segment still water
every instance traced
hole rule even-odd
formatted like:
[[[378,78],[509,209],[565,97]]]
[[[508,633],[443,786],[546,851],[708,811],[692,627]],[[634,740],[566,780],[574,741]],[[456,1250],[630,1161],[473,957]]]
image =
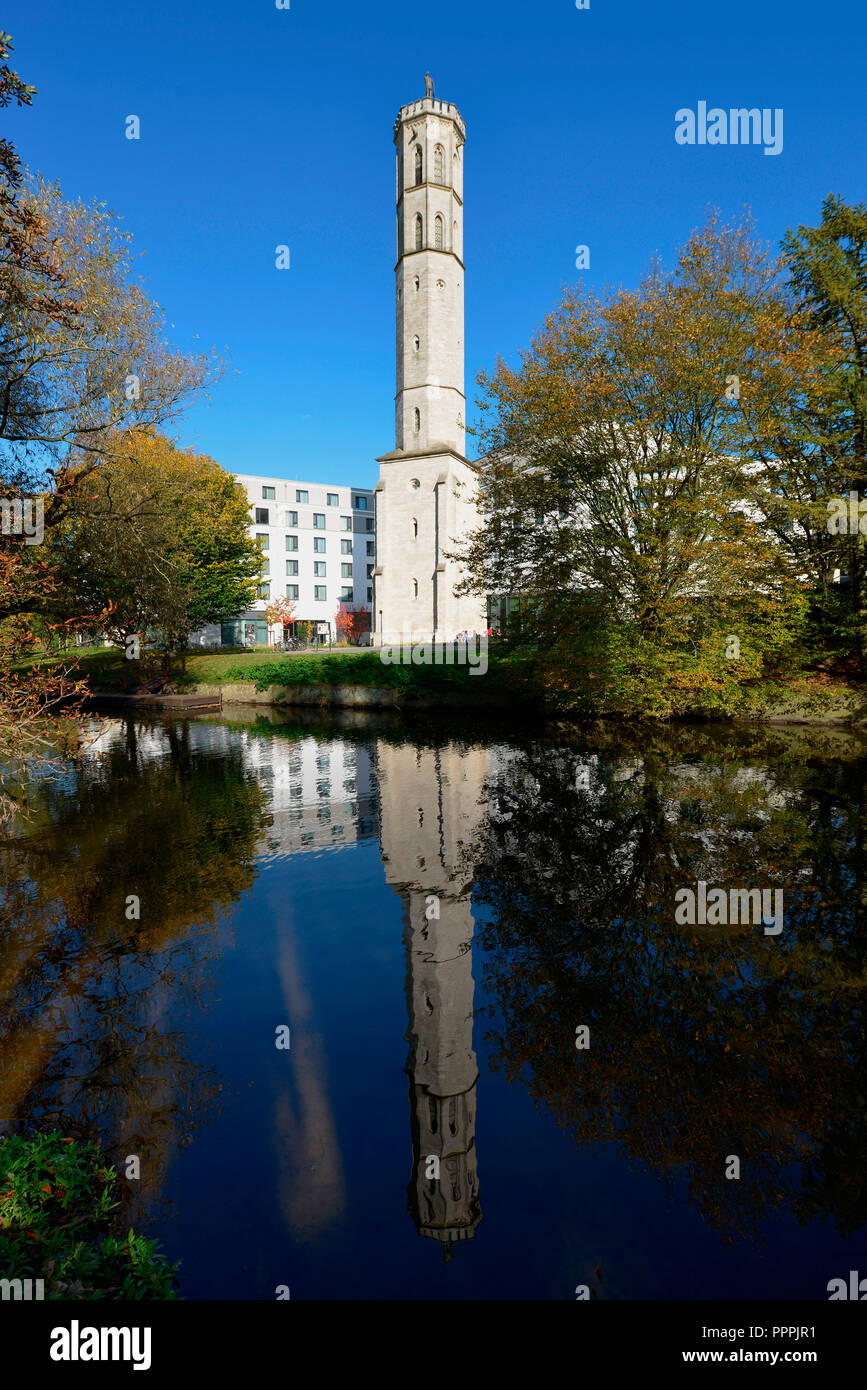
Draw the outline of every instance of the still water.
[[[209,717],[102,721],[80,760],[38,788],[31,819],[0,840],[0,1131],[46,1129],[98,1139],[116,1163],[139,1153],[143,1178],[131,1183],[124,1221],[161,1240],[187,1298],[272,1299],[283,1284],[295,1299],[572,1299],[582,1283],[599,1299],[827,1298],[827,1281],[867,1267],[867,874],[867,744],[855,734],[692,728],[537,735],[386,723],[361,715],[302,721],[240,708]],[[697,883],[784,890],[784,930],[767,936],[761,924],[678,926],[674,894]]]

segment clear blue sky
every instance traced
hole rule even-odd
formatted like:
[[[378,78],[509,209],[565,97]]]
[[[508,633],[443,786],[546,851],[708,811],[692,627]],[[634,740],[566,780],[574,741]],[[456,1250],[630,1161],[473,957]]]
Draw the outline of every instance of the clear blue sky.
[[[228,469],[370,486],[376,480],[375,456],[393,447],[395,231],[392,126],[399,106],[423,95],[426,68],[435,76],[437,96],[458,104],[467,125],[465,208],[467,395],[474,400],[476,371],[523,348],[566,284],[585,276],[596,286],[636,283],[655,251],[666,260],[712,205],[731,215],[751,207],[761,236],[776,241],[788,225],[818,222],[822,197],[832,190],[855,202],[867,199],[867,21],[862,0],[733,0],[710,6],[691,0],[591,0],[590,11],[576,11],[574,0],[496,1],[293,0],[285,12],[268,0],[173,0],[125,5],[109,0],[7,0],[1,24],[15,39],[14,67],[40,90],[32,108],[2,113],[2,124],[31,168],[60,179],[65,194],[106,201],[134,234],[149,292],[165,307],[175,341],[192,348],[195,334],[230,358],[230,368],[209,405],[195,405],[177,431],[181,442],[209,453]],[[776,158],[755,147],[681,147],[674,140],[675,110],[715,105],[784,108],[784,149]],[[574,247],[591,246],[591,270],[576,272]],[[291,246],[291,270],[274,269],[275,246]],[[128,114],[141,118],[140,142],[123,136]]]

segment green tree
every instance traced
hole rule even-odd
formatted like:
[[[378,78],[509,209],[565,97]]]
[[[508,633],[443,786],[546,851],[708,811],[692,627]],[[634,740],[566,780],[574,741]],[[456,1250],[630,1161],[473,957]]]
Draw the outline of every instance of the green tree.
[[[776,453],[779,460],[766,475],[778,502],[774,515],[778,535],[818,577],[827,601],[830,575],[839,566],[852,580],[849,592],[862,673],[867,675],[867,538],[859,533],[829,536],[827,502],[852,490],[867,496],[867,204],[850,205],[832,193],[823,202],[821,223],[816,228],[802,225],[787,234],[782,245],[788,262],[791,289],[810,328],[820,371],[814,375],[798,411],[790,419],[794,428],[778,440]]]

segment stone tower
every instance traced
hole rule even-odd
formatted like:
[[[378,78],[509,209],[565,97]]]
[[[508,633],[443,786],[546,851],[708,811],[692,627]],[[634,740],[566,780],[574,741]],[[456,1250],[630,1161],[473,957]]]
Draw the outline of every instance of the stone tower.
[[[376,642],[396,642],[408,636],[416,640],[450,640],[459,631],[484,631],[484,601],[477,597],[455,598],[454,587],[461,574],[458,565],[444,554],[478,523],[474,501],[477,472],[465,456],[463,202],[464,123],[456,107],[433,96],[433,82],[427,79],[428,96],[401,108],[395,123],[397,228],[395,449],[381,458],[376,497],[376,555],[373,627]]]
[[[456,1242],[472,1238],[481,1218],[475,1138],[477,1063],[473,1045],[474,1002],[472,885],[472,845],[482,816],[481,795],[489,764],[487,751],[452,744],[417,751],[415,746],[379,743],[376,762],[381,808],[381,847],[387,882],[403,896],[409,1055],[407,1060],[413,1157],[408,1193],[409,1210],[420,1234],[450,1252]]]

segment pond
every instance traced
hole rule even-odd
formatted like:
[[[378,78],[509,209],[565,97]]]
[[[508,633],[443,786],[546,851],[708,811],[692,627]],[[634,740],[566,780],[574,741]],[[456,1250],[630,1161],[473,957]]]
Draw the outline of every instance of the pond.
[[[282,1285],[294,1299],[574,1299],[580,1285],[597,1299],[827,1299],[828,1281],[867,1268],[867,874],[867,742],[846,732],[699,726],[538,732],[399,723],[364,715],[294,717],[239,707],[212,716],[97,720],[80,759],[37,787],[31,816],[0,840],[0,1133],[52,1128],[98,1140],[116,1164],[138,1154],[142,1177],[129,1180],[124,1221],[161,1240],[187,1299],[273,1300]],[[778,932],[759,916],[676,920],[678,894],[701,887],[783,893]]]

